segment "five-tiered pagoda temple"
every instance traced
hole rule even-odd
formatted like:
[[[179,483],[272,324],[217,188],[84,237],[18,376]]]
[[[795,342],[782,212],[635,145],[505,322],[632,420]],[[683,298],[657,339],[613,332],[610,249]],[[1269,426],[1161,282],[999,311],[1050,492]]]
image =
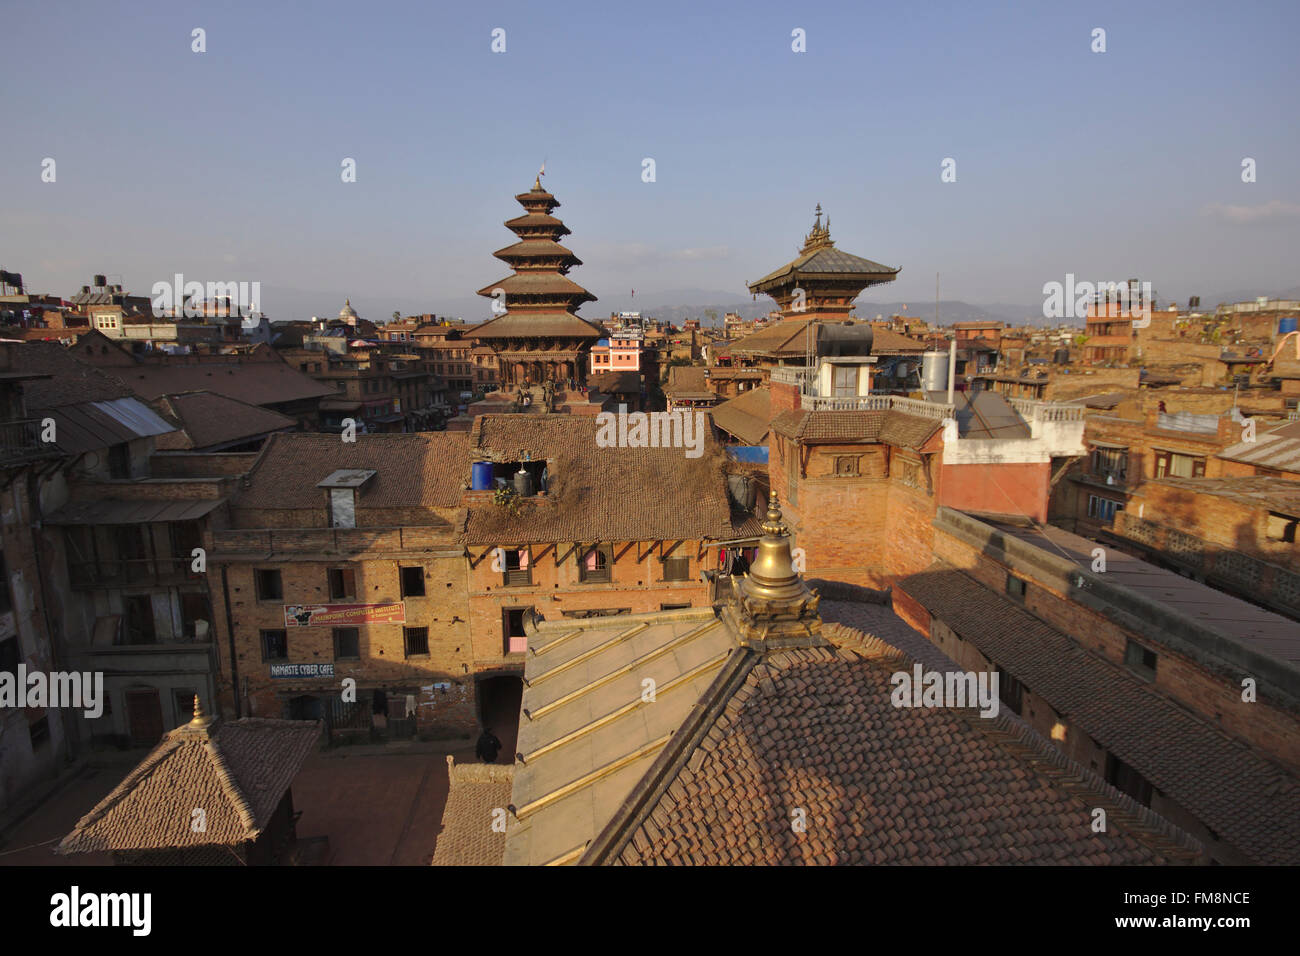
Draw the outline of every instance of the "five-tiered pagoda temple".
[[[549,382],[558,387],[584,381],[587,364],[586,353],[603,334],[599,328],[572,314],[583,304],[596,298],[565,275],[582,261],[557,241],[571,231],[551,212],[561,204],[541,186],[539,175],[532,189],[515,197],[526,213],[504,223],[519,237],[519,241],[493,254],[514,269],[513,274],[478,291],[479,295],[493,299],[496,317],[477,328],[471,336],[489,345],[497,355],[502,389],[510,390]]]

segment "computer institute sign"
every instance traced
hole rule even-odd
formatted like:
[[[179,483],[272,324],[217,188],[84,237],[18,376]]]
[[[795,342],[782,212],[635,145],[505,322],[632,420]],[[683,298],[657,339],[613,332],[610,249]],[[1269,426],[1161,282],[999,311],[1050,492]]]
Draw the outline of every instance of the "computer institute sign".
[[[401,624],[405,623],[404,602],[387,604],[334,604],[312,605],[284,605],[285,627],[344,627],[375,624]]]

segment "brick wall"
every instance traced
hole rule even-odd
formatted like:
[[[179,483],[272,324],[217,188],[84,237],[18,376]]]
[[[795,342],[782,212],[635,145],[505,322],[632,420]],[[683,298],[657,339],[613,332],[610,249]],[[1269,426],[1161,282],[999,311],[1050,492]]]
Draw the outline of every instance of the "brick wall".
[[[768,385],[770,393],[770,416],[772,421],[786,411],[801,409],[801,396],[797,387],[790,385],[773,381],[769,381]]]
[[[701,579],[700,572],[717,568],[717,549],[706,549],[701,556],[698,541],[684,541],[674,549],[676,541],[613,543],[610,583],[583,583],[580,578],[577,554],[572,543],[529,545],[531,584],[506,586],[502,570],[493,570],[494,556],[486,545],[472,546],[469,560],[469,617],[475,667],[483,669],[522,665],[523,654],[506,654],[503,611],[531,607],[546,620],[559,620],[568,612],[628,608],[632,614],[659,611],[665,604],[707,607],[711,604],[710,585]],[[660,554],[688,558],[687,581],[664,582]]]
[[[1273,539],[1269,535],[1269,508],[1260,505],[1252,506],[1223,495],[1200,493],[1190,489],[1166,485],[1156,482],[1145,482],[1132,493],[1132,518],[1141,510],[1142,519],[1169,527],[1223,549],[1235,551],[1300,573],[1300,548],[1297,543]]]
[[[1126,389],[1138,389],[1140,370],[1136,368],[1128,369],[1083,368],[1071,369],[1070,374],[1053,374],[1050,380],[1044,397],[1050,401],[1068,401],[1089,395]]]
[[[945,465],[941,467],[939,504],[959,510],[998,514],[1024,515],[1046,522],[1051,466],[1049,462],[1037,463],[1024,463]]]
[[[1263,701],[1246,705],[1241,699],[1240,674],[1229,674],[1226,667],[1213,669],[1143,634],[1127,629],[1065,596],[1060,591],[1027,573],[1025,566],[1017,564],[1016,575],[1029,580],[1024,602],[1024,608],[1089,650],[1122,667],[1128,640],[1133,639],[1159,653],[1154,688],[1254,747],[1291,766],[1300,768],[1300,714],[1270,706]],[[1004,594],[1008,567],[994,557],[980,552],[966,542],[936,528],[934,555],[963,570],[995,593]]]
[[[375,689],[419,693],[418,723],[421,733],[472,732],[476,726],[473,678],[474,657],[469,633],[465,559],[461,556],[408,555],[372,556],[359,560],[309,560],[292,555],[262,562],[233,562],[226,564],[226,581],[235,636],[235,653],[244,715],[283,717],[288,699],[301,694],[338,695],[344,678],[355,678],[359,701]],[[405,624],[359,625],[359,659],[335,659],[333,627],[287,627],[288,663],[334,663],[334,678],[275,679],[270,676],[270,662],[263,660],[261,630],[285,629],[283,605],[329,603],[405,604]],[[210,574],[214,589],[213,604],[220,660],[219,677],[223,707],[233,708],[235,702],[220,567]],[[356,596],[331,601],[327,573],[332,567],[351,569],[355,574]],[[254,584],[254,569],[280,570],[283,598],[259,601]],[[403,596],[398,569],[417,566],[423,568],[425,596]],[[428,628],[428,655],[406,657],[403,627]],[[448,691],[425,692],[419,688],[435,683],[450,683]]]
[[[150,474],[158,478],[187,478],[243,475],[248,472],[258,457],[257,453],[223,453],[199,454],[190,452],[178,453],[160,452],[149,457]]]
[[[932,525],[938,499],[927,492],[920,457],[880,444],[814,446],[807,462],[807,476],[798,478],[795,499],[791,500],[787,461],[800,452],[796,444],[778,435],[771,436],[772,460],[768,469],[773,489],[780,496],[785,517],[793,532],[795,546],[803,549],[806,575],[877,588],[928,565]],[[860,473],[856,475],[836,474],[836,459],[854,458]],[[910,476],[918,486],[907,484],[904,475]]]

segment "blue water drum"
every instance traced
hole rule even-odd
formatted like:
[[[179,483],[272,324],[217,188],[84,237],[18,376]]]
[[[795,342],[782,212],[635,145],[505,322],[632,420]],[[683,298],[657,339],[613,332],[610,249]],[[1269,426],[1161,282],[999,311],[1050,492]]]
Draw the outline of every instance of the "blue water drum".
[[[477,491],[491,490],[493,486],[493,464],[489,462],[475,462],[472,466],[472,490]]]

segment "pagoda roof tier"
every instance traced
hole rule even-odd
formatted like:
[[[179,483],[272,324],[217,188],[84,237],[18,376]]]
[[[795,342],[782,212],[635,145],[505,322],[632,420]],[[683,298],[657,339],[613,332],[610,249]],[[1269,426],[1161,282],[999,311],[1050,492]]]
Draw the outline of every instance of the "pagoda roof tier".
[[[504,290],[507,297],[506,305],[514,307],[510,299],[515,296],[540,297],[562,303],[567,302],[571,309],[584,302],[597,301],[595,297],[580,285],[555,271],[517,273],[490,284],[477,291],[478,295],[492,298],[496,289]]]
[[[557,263],[565,268],[583,264],[570,250],[550,239],[538,239],[528,238],[492,253],[495,257],[513,265],[517,262],[536,269],[536,263],[530,260],[541,260]]]
[[[480,325],[469,337],[479,339],[579,338],[584,339],[598,339],[604,335],[603,331],[594,325],[568,312],[557,311],[553,312],[511,312]]]
[[[894,268],[830,247],[824,247],[801,256],[749,285],[750,292],[764,292],[788,284],[796,274],[800,280],[807,278],[822,278],[842,282],[850,280],[862,282],[864,287],[894,280],[902,268]]]
[[[830,220],[823,226],[821,221],[822,211],[817,205],[815,226],[806,237],[800,256],[748,286],[752,293],[769,293],[809,279],[832,283],[837,287],[856,286],[863,288],[893,280],[901,270],[836,249],[830,237]]]
[[[560,219],[544,213],[529,213],[506,221],[504,224],[523,239],[536,237],[549,238],[554,240],[571,233]]]
[[[515,195],[516,200],[530,212],[538,212],[547,213],[561,205],[557,199],[540,185],[540,178],[530,191]]]

